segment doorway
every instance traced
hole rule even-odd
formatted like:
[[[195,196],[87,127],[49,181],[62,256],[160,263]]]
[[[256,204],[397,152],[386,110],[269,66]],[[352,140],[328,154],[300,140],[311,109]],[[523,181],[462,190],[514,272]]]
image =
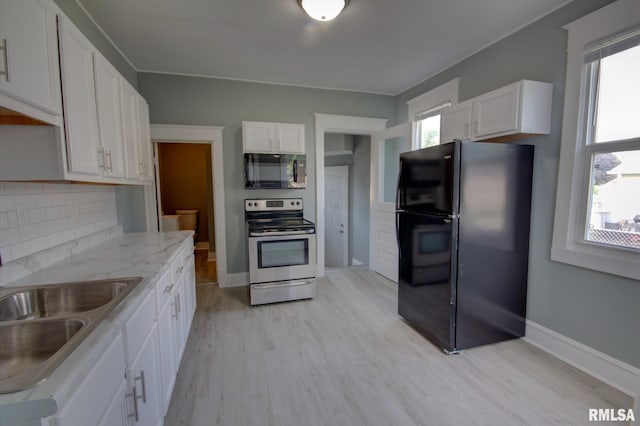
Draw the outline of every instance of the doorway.
[[[217,283],[216,268],[212,168],[211,144],[187,143],[155,142],[154,149],[158,163],[158,200],[161,212],[160,219],[161,229],[165,231],[178,230],[191,230],[195,232],[194,236],[196,271],[196,284]]]
[[[369,264],[370,216],[370,137],[366,135],[354,135],[325,133],[325,167],[324,171],[325,189],[325,267],[333,267],[361,266]]]

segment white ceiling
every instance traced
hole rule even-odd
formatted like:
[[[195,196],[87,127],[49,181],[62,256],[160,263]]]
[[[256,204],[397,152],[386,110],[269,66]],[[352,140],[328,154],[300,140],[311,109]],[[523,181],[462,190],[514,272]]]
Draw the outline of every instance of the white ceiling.
[[[333,22],[316,22],[307,17],[295,0],[76,0],[81,4],[117,47],[138,71],[185,74],[396,95],[568,2],[561,0],[353,0]]]

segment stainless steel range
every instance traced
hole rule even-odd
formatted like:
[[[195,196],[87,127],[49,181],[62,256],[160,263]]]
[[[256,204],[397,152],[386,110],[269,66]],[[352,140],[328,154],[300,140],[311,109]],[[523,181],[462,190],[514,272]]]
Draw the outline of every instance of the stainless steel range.
[[[303,218],[303,200],[298,198],[284,199],[245,199],[245,217],[247,225],[249,266],[250,298],[253,305],[313,298],[316,294],[316,247],[315,224]]]

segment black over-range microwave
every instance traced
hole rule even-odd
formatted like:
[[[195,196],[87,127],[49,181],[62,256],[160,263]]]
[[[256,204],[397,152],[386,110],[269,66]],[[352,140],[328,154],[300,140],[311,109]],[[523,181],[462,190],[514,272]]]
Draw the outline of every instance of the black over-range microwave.
[[[306,159],[305,155],[295,154],[268,154],[244,153],[245,179],[245,188],[250,189],[295,189],[306,188]]]

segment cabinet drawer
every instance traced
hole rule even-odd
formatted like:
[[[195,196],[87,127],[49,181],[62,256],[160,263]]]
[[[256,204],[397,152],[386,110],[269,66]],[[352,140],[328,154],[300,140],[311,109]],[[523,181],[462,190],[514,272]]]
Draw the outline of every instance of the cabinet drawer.
[[[184,258],[181,250],[176,255],[175,259],[173,260],[171,265],[172,277],[172,283],[178,283],[184,271]]]
[[[175,285],[172,281],[172,272],[170,268],[168,268],[156,284],[157,311],[159,315],[172,298],[173,291],[172,291]]]
[[[130,362],[135,358],[154,325],[156,311],[155,302],[156,304],[155,292],[150,291],[146,296],[135,313],[129,319],[126,323],[124,329],[125,352],[127,356],[127,361]]]
[[[49,423],[59,426],[72,426],[96,424],[96,419],[100,419],[110,405],[111,396],[115,395],[124,379],[125,369],[125,362],[122,335],[118,335],[89,372],[72,397],[64,403],[63,407]]]

